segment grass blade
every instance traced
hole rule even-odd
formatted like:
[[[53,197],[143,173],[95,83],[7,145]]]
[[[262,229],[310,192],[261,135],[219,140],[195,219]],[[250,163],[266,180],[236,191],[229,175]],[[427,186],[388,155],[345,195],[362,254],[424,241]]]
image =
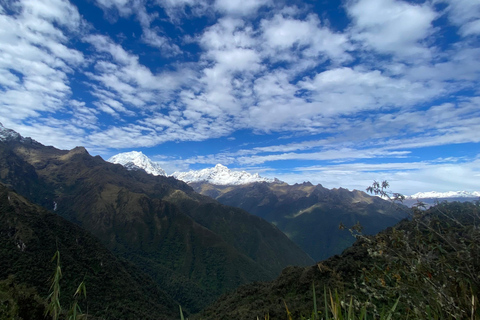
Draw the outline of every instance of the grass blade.
[[[184,320],[184,317],[181,305],[179,305],[180,316],[181,320]]]

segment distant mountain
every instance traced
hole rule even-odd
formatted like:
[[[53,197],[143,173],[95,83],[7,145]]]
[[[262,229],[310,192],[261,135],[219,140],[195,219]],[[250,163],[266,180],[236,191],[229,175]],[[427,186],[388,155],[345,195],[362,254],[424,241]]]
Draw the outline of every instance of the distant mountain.
[[[480,192],[455,191],[444,192],[440,192],[432,191],[430,192],[420,192],[407,197],[409,199],[435,198],[476,198],[480,197]]]
[[[308,183],[289,185],[278,181],[273,183],[259,182],[243,185],[216,185],[203,182],[189,183],[197,192],[214,198],[224,204],[241,208],[274,224],[313,258],[318,261],[340,253],[354,242],[354,237],[346,230],[339,230],[340,222],[349,228],[359,221],[365,234],[374,234],[394,224],[406,216],[405,212],[400,211],[389,202],[357,190],[351,191],[342,188],[330,190],[321,186]]]
[[[245,283],[275,278],[287,265],[308,265],[314,261],[274,226],[264,220],[239,209],[223,205],[213,199],[198,194],[185,183],[172,177],[150,175],[142,170],[128,170],[122,166],[106,162],[98,156],[92,158],[82,146],[68,151],[45,146],[33,140],[17,136],[11,139],[0,141],[0,180],[34,202],[77,224],[97,237],[105,246],[119,257],[126,259],[140,268],[174,299],[191,312],[197,311],[220,295]]]
[[[258,173],[252,174],[245,171],[239,171],[231,170],[225,166],[217,163],[216,167],[199,170],[191,170],[187,172],[174,172],[171,176],[186,183],[199,182],[206,182],[218,185],[241,185],[256,182],[273,182],[276,180],[262,177]],[[143,169],[148,173],[157,176],[168,176],[158,163],[153,161],[141,152],[135,151],[130,151],[132,152],[120,153],[110,158],[106,161],[113,163],[122,165],[130,170],[136,170]]]
[[[205,182],[217,185],[242,185],[257,182],[272,182],[275,180],[262,177],[257,173],[251,174],[245,171],[233,171],[218,163],[215,167],[196,171],[192,170],[188,172],[174,172],[172,176],[187,183],[198,182]]]
[[[141,152],[131,151],[132,152],[121,153],[113,156],[106,161],[117,164],[121,164],[129,170],[137,170],[142,169],[146,171],[146,172],[155,176],[166,176],[165,171],[161,168],[159,164],[153,161]]]
[[[88,312],[90,317],[121,319],[174,319],[178,314],[178,307],[176,302],[167,296],[153,280],[134,265],[116,257],[93,236],[79,227],[52,213],[32,203],[4,185],[0,183],[0,281],[13,274],[15,284],[23,284],[35,288],[41,298],[47,298],[51,278],[56,266],[51,260],[57,249],[60,253],[63,278],[60,282],[62,305],[69,306],[74,292],[81,281],[85,280],[87,291],[87,303],[82,303],[82,309]],[[39,317],[24,315],[22,319],[43,319],[42,312]],[[20,307],[26,307],[25,301],[19,300]],[[24,310],[20,312],[30,312],[30,310]]]
[[[438,202],[446,201],[453,202],[451,201],[470,202],[475,201],[480,199],[480,192],[454,191],[444,192],[440,192],[432,191],[430,192],[421,192],[405,197],[404,204],[408,206],[412,206],[418,202],[422,202],[428,207],[432,206]]]
[[[296,243],[315,260],[321,260],[340,253],[354,242],[354,237],[347,232],[337,229],[341,222],[349,226],[361,222],[367,235],[376,233],[400,220],[405,214],[394,210],[388,202],[359,191],[351,192],[343,188],[328,190],[320,185],[314,186],[309,183],[289,185],[280,181],[261,177],[257,174],[231,170],[218,163],[214,168],[185,172],[176,172],[171,175],[189,184],[199,193],[214,198],[224,204],[241,208],[274,224]],[[153,162],[142,155],[147,159],[143,163]]]

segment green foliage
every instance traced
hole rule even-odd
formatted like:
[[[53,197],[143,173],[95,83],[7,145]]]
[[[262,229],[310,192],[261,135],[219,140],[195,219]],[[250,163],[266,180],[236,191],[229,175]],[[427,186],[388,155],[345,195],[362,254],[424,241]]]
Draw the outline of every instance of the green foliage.
[[[356,280],[356,288],[364,293],[371,299],[377,300],[379,305],[387,303],[400,294],[401,306],[418,318],[448,318],[461,319],[480,316],[475,307],[479,293],[480,283],[480,205],[471,203],[445,202],[423,211],[418,205],[410,211],[410,221],[404,221],[386,233],[381,233],[372,238],[364,238],[370,256],[373,260],[370,267],[364,268],[362,277]],[[374,183],[369,191],[381,195],[387,194],[388,183]],[[402,200],[402,196],[394,194],[392,201]]]
[[[26,286],[22,284],[17,284],[14,276],[11,276],[0,282],[0,319],[18,320],[23,319],[42,319],[45,311],[45,304],[38,294],[35,289]]]
[[[52,261],[56,260],[56,266],[55,271],[52,277],[52,281],[50,289],[50,293],[47,298],[48,305],[47,306],[46,314],[49,314],[53,320],[58,320],[62,311],[62,308],[60,302],[60,280],[62,277],[62,273],[60,263],[60,252],[57,250],[52,259]]]
[[[75,292],[74,297],[74,301],[68,313],[67,319],[69,320],[86,319],[87,315],[82,313],[82,311],[78,302],[79,299],[82,295],[83,293],[83,298],[86,299],[86,289],[85,280],[83,280],[80,284]]]
[[[180,315],[181,320],[184,320],[184,316],[181,305],[179,305],[179,309]]]
[[[366,304],[364,304],[359,308],[354,308],[354,299],[352,295],[349,300],[342,300],[336,289],[333,295],[330,290],[328,297],[325,288],[324,295],[324,308],[323,312],[324,316],[322,319],[329,320],[362,320],[370,318],[370,317],[367,310]],[[371,318],[375,318],[381,320],[391,320],[397,307],[399,301],[399,297],[389,311],[384,312],[378,317],[373,316]],[[313,317],[310,319],[318,319]],[[346,301],[350,301],[347,304]]]

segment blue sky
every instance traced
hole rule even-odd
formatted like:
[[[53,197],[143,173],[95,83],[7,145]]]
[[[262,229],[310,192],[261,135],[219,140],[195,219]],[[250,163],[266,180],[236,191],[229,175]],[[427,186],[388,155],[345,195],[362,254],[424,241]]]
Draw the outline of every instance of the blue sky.
[[[293,183],[307,181],[330,187],[344,187],[364,190],[374,180],[389,180],[394,191],[410,194],[421,191],[480,190],[480,2],[476,0],[366,0],[332,1],[214,0],[10,0],[0,2],[0,122],[26,136],[30,136],[44,144],[66,149],[81,145],[106,159],[116,153],[137,150],[160,162],[167,173],[210,167],[218,163]]]

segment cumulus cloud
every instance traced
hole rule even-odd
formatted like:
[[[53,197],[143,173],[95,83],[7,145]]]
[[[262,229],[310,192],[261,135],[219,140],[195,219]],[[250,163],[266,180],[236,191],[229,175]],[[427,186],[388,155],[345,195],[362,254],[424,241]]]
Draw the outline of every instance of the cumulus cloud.
[[[351,30],[351,37],[355,40],[359,42],[360,46],[366,49],[372,49],[382,53],[390,54],[404,58],[415,56],[429,57],[431,53],[428,47],[423,43],[426,38],[434,32],[432,23],[438,15],[434,9],[430,7],[428,3],[422,4],[414,4],[399,0],[357,0],[348,2],[346,7],[348,14],[353,18],[353,26]]]
[[[332,32],[328,27],[322,26],[318,16],[311,14],[304,19],[299,19],[279,13],[275,15],[272,19],[265,19],[261,21],[262,37],[265,41],[265,50],[271,60],[275,60],[280,59],[288,61],[294,57],[300,56],[300,58],[309,59],[320,59],[317,63],[321,62],[323,58],[341,62],[348,61],[351,57],[346,51],[352,49],[345,34],[337,33]],[[312,62],[313,65],[317,64]]]

